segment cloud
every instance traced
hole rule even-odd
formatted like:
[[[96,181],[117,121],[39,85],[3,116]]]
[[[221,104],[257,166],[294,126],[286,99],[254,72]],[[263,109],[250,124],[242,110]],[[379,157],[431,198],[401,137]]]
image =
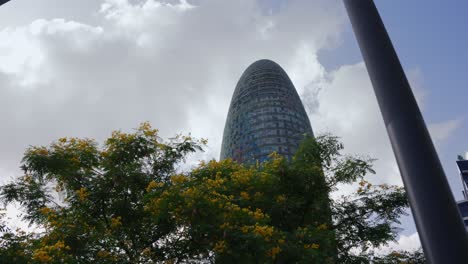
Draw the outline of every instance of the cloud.
[[[348,153],[358,153],[377,158],[375,181],[401,184],[397,167],[364,64],[345,65],[329,73],[317,58],[318,51],[332,47],[338,43],[347,20],[340,1],[288,1],[271,8],[262,1],[241,0],[237,1],[200,0],[196,1],[116,0],[103,0],[99,6],[92,0],[85,4],[96,8],[92,11],[82,7],[79,13],[63,17],[36,17],[27,23],[0,29],[0,122],[4,128],[0,142],[0,183],[19,173],[18,166],[24,149],[30,145],[48,144],[54,139],[65,136],[91,137],[101,141],[117,128],[129,131],[146,119],[160,130],[164,138],[179,132],[192,132],[193,136],[209,138],[207,152],[193,156],[188,163],[192,164],[198,159],[218,158],[224,124],[232,94],[237,81],[245,68],[257,59],[270,58],[285,68],[303,99],[316,132],[331,132],[341,137]],[[448,122],[430,127],[434,138],[446,139],[458,125]],[[418,98],[425,98],[421,72],[416,70],[409,75]]]
[[[44,145],[62,136],[92,137],[102,142],[115,129],[130,130],[146,119],[160,130],[163,137],[172,136],[176,133],[191,131],[193,135],[210,139],[207,151],[191,157],[187,165],[193,165],[197,159],[218,158],[226,114],[235,85],[242,72],[251,63],[260,58],[273,59],[283,66],[301,91],[304,85],[312,83],[322,78],[325,73],[316,56],[318,51],[339,39],[345,17],[341,5],[324,0],[316,1],[289,1],[273,11],[261,1],[154,1],[103,0],[96,10],[96,2],[80,1],[79,12],[71,14],[67,11],[63,18],[43,8],[39,8],[41,16],[34,17],[26,23],[24,17],[5,28],[0,28],[0,122],[4,128],[0,142],[0,183],[5,183],[20,173],[18,167],[24,150],[30,145]],[[31,4],[13,0],[12,6],[18,4],[17,8],[10,8],[11,12],[20,12]],[[40,7],[48,3],[63,11],[62,3],[54,0],[44,0]],[[15,222],[19,213],[15,207],[8,207],[9,215]]]
[[[133,4],[128,1],[116,0],[107,0],[101,5],[100,12],[107,20],[111,20],[121,27],[129,29],[140,30],[145,27],[157,25],[164,26],[171,25],[177,23],[180,18],[180,14],[190,9],[196,8],[195,6],[188,3],[184,0],[174,4],[155,1],[144,1],[139,3]]]
[[[462,123],[462,119],[457,118],[459,119],[454,119],[430,124],[428,127],[429,133],[430,131],[431,136],[435,143],[437,145],[448,139],[453,133],[455,131],[460,127]]]
[[[381,247],[378,251],[382,254],[388,254],[394,251],[408,251],[410,252],[418,250],[421,246],[420,240],[417,232],[409,235],[400,235],[400,236],[397,240],[397,241],[390,242],[387,246]]]
[[[3,171],[16,172],[24,149],[30,145],[47,144],[58,137],[67,136],[91,137],[102,141],[114,129],[128,130],[147,120],[160,129],[163,137],[190,131],[197,136],[208,137],[210,144],[208,150],[202,157],[217,158],[226,114],[233,90],[243,70],[256,59],[270,58],[284,66],[300,90],[307,84],[322,78],[324,70],[316,58],[317,51],[335,42],[339,38],[345,17],[341,5],[327,1],[288,1],[272,11],[260,1],[143,1],[105,0],[93,13],[95,19],[36,18],[27,24],[0,29],[0,122],[6,127],[0,140],[0,167]]]
[[[364,63],[358,63],[358,64],[342,66],[335,71],[327,74],[324,79],[319,85],[315,85],[317,95],[316,102],[320,102],[315,107],[315,112],[310,113],[311,119],[316,131],[324,133],[329,132],[340,137],[345,147],[346,154],[357,154],[378,159],[374,164],[378,175],[370,178],[373,182],[378,183],[386,182],[392,184],[401,184],[397,166],[375,96]]]
[[[319,133],[325,133],[329,132],[340,137],[348,154],[359,154],[377,159],[374,163],[375,175],[367,178],[375,184],[386,183],[402,185],[401,177],[375,96],[365,65],[361,62],[353,65],[344,65],[332,72],[324,72],[322,78],[308,85],[304,92],[303,98],[307,107],[315,131]],[[428,127],[436,146],[440,147],[462,123],[462,119],[453,119],[436,123],[428,123]],[[421,108],[427,107],[425,98],[429,95],[424,87],[423,76],[419,69],[409,71],[408,76],[417,100]],[[419,243],[417,235],[408,236],[416,230],[411,215],[400,218],[404,234],[398,243],[405,243],[411,238]],[[341,186],[337,192],[332,194],[333,198],[338,198],[342,195],[356,190],[355,186]]]
[[[378,174],[370,179],[377,184],[383,182],[401,185],[401,179],[396,162],[385,127],[365,65],[361,62],[353,65],[345,65],[330,73],[325,73],[321,81],[317,81],[308,87],[309,91],[305,92],[306,105],[311,104],[309,112],[315,130],[322,133],[330,132],[340,137],[344,144],[346,153],[363,155],[376,158],[375,167]],[[435,123],[428,123],[428,127],[436,146],[440,146],[462,123],[462,119],[454,119]],[[428,94],[423,85],[423,76],[419,69],[408,70],[408,76],[420,108],[426,107],[425,99]]]

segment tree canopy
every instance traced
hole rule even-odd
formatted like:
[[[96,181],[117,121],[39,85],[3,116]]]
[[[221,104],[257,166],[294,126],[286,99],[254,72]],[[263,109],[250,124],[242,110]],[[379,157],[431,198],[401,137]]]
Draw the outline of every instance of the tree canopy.
[[[92,139],[61,138],[47,146],[31,147],[26,150],[22,163],[23,176],[0,188],[0,198],[5,204],[18,203],[24,211],[24,220],[43,228],[43,232],[27,233],[10,230],[5,223],[0,222],[0,262],[13,263],[285,263],[423,263],[422,253],[394,252],[386,256],[376,255],[376,248],[394,240],[398,231],[395,226],[408,205],[404,191],[401,187],[385,185],[373,186],[364,178],[373,173],[371,160],[341,154],[343,147],[336,137],[328,135],[305,139],[293,159],[289,161],[273,152],[268,162],[249,165],[238,164],[229,159],[218,161],[201,161],[199,165],[184,172],[179,166],[190,153],[202,150],[207,141],[180,135],[166,141],[158,137],[158,131],[144,123],[132,133],[115,132],[101,145]],[[358,183],[356,193],[333,200],[329,195],[340,185]]]

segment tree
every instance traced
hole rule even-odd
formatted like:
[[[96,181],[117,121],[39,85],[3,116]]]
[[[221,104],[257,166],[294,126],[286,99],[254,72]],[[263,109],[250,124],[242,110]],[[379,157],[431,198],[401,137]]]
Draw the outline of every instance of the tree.
[[[24,174],[14,182],[0,187],[0,197],[6,203],[19,202],[25,213],[25,220],[43,227],[45,231],[28,237],[13,235],[7,241],[22,240],[13,247],[32,263],[180,263],[188,262],[247,263],[328,263],[378,262],[387,263],[393,259],[414,261],[415,257],[402,251],[386,256],[375,255],[375,248],[394,240],[398,231],[394,226],[408,204],[402,188],[388,185],[373,186],[363,178],[372,171],[371,160],[341,155],[343,147],[336,137],[327,135],[316,138],[306,138],[291,162],[274,153],[268,162],[251,165],[242,165],[229,160],[202,162],[192,170],[182,172],[177,168],[188,154],[202,149],[207,141],[180,135],[166,142],[162,141],[148,123],[144,123],[133,133],[114,132],[101,148],[91,139],[62,138],[46,147],[31,147],[26,151],[22,163]],[[356,193],[338,200],[331,200],[328,194],[336,189],[338,184],[351,184],[359,181],[359,188]],[[0,256],[12,251],[12,243],[0,243]]]
[[[30,247],[34,242],[34,234],[27,234],[26,232],[19,230],[15,230],[15,232],[8,227],[6,222],[2,220],[5,216],[5,212],[0,212],[0,263],[15,263],[19,264],[28,263],[31,247]]]

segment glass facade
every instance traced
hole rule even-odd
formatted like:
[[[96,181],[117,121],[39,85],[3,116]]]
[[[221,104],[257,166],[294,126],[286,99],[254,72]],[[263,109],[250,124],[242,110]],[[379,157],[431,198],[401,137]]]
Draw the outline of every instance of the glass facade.
[[[259,60],[248,67],[242,75],[238,82],[233,95],[225,125],[220,159],[232,158],[241,163],[248,163],[267,160],[268,155],[275,151],[289,159],[294,154],[305,134],[313,136],[311,125],[302,103],[294,86],[284,70],[275,62],[268,60]]]

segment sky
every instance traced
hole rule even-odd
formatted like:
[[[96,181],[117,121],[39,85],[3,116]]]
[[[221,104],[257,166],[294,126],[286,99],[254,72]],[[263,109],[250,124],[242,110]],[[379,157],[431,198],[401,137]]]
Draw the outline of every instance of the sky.
[[[368,178],[373,183],[402,184],[396,163],[364,64],[341,0],[213,0],[44,0],[40,1],[14,0],[0,7],[0,123],[3,129],[0,139],[0,184],[10,181],[20,174],[18,167],[24,150],[31,145],[45,145],[60,137],[71,136],[94,138],[101,142],[114,130],[130,131],[146,120],[160,130],[161,136],[167,138],[179,133],[187,133],[210,140],[206,151],[190,157],[189,164],[194,164],[201,159],[218,159],[224,123],[233,91],[242,72],[255,60],[267,58],[278,62],[290,76],[303,101],[316,134],[329,132],[342,138],[346,153],[374,157],[377,174]],[[420,106],[456,199],[461,199],[461,185],[455,163],[456,156],[468,150],[466,108],[468,76],[468,37],[466,33],[468,2],[460,0],[375,0]],[[399,239],[391,246],[409,249],[417,247],[420,242],[411,216],[402,218],[402,230]],[[349,192],[352,188],[344,185],[334,196]],[[14,208],[8,207],[11,217],[20,213]]]

